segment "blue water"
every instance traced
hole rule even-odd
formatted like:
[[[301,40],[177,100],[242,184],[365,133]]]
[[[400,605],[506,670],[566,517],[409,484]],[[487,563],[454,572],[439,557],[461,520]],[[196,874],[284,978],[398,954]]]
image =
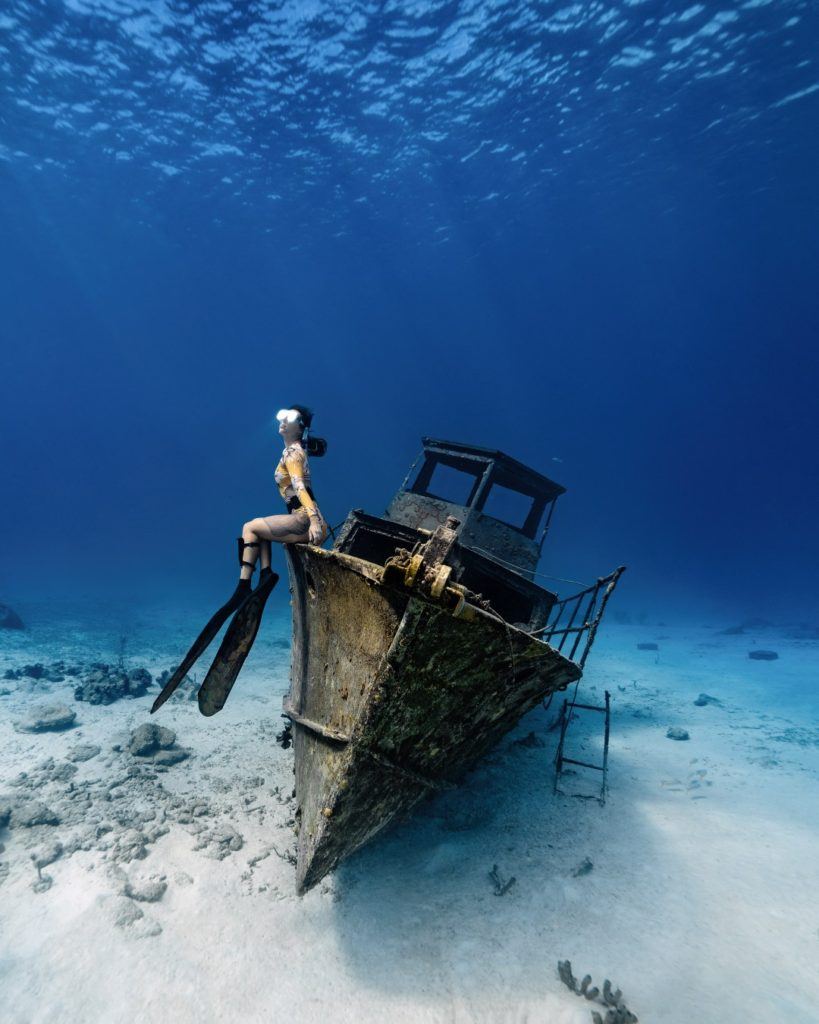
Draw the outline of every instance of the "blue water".
[[[215,601],[233,585],[235,537],[246,519],[282,510],[271,474],[280,450],[272,416],[282,404],[308,403],[330,451],[312,466],[318,501],[333,524],[353,506],[381,512],[428,434],[502,449],[566,485],[546,550],[544,571],[584,581],[628,563],[619,602],[624,611],[728,622],[749,615],[816,622],[819,288],[818,13],[806,0],[709,3],[287,2],[283,4],[106,0],[11,0],[0,10],[0,428],[3,454],[0,600],[10,603],[85,595],[104,600]]]

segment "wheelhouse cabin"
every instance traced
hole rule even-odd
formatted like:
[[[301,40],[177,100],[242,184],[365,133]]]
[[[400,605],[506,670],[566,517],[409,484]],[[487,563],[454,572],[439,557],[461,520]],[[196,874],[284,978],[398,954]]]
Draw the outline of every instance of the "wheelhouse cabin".
[[[446,562],[453,567],[451,579],[482,595],[506,621],[531,630],[544,627],[558,596],[534,583],[535,572],[557,499],[565,488],[500,451],[425,437],[422,452],[381,518],[356,509],[349,514],[335,541],[334,549],[382,566],[400,546],[412,550],[416,544],[425,542],[436,528],[456,519],[457,540]]]

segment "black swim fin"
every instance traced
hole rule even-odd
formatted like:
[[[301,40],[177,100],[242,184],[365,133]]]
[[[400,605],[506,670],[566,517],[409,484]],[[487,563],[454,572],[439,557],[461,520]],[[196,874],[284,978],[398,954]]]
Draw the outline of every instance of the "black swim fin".
[[[150,709],[150,714],[156,712],[170,697],[178,687],[194,664],[209,645],[227,619],[240,607],[242,603],[254,594],[249,585],[240,583],[227,602],[216,611],[194,642],[181,663],[166,683]],[[239,550],[239,560],[241,565],[244,545],[242,538],[238,538]]]
[[[262,575],[256,588],[246,602],[237,611],[223,639],[218,652],[198,692],[199,711],[206,716],[212,716],[222,709],[257,635],[266,601],[280,577],[273,571]]]

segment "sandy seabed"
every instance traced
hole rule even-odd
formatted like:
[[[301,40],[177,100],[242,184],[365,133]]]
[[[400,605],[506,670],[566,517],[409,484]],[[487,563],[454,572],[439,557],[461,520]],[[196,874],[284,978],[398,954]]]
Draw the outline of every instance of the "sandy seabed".
[[[98,706],[73,698],[78,678],[0,680],[0,830],[0,1016],[6,1024],[124,1022],[408,1022],[590,1024],[593,1005],[566,989],[557,976],[557,960],[570,959],[577,977],[611,978],[641,1022],[722,1024],[819,1022],[819,831],[818,641],[786,625],[721,636],[719,626],[603,624],[577,698],[596,705],[612,692],[609,796],[605,806],[572,796],[596,793],[598,774],[580,769],[553,794],[556,713],[563,698],[531,713],[455,791],[432,799],[353,857],[304,898],[294,895],[292,753],[275,742],[289,670],[289,609],[282,603],[269,609],[260,636],[224,712],[207,720],[184,694],[150,717],[155,684],[146,696]],[[97,660],[144,667],[154,676],[175,664],[209,613],[147,608],[130,614],[127,628],[105,609],[19,607],[29,630],[0,633],[0,674],[36,662],[84,666]],[[132,730],[149,721],[168,727],[187,758],[169,766],[136,759],[127,748]],[[581,760],[600,760],[603,717],[586,712],[571,724],[566,753]],[[58,702],[77,712],[73,726],[54,732],[20,733],[15,725],[39,706]],[[776,662],[748,659],[754,647],[778,651]],[[490,874],[494,867],[510,888],[499,896]],[[688,730],[687,742],[666,738],[669,726]],[[658,651],[637,650],[637,643],[657,643]],[[717,701],[693,704],[702,692]]]

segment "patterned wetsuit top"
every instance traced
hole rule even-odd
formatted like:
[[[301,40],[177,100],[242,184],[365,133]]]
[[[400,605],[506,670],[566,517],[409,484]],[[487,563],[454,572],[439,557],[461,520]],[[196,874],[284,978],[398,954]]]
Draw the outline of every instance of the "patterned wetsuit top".
[[[280,493],[287,505],[288,511],[292,512],[302,509],[309,513],[317,510],[314,496],[311,487],[310,471],[306,452],[300,445],[294,444],[285,448],[274,474],[274,478]]]

